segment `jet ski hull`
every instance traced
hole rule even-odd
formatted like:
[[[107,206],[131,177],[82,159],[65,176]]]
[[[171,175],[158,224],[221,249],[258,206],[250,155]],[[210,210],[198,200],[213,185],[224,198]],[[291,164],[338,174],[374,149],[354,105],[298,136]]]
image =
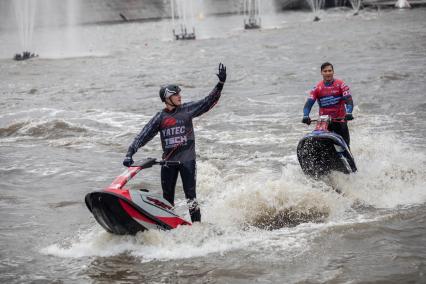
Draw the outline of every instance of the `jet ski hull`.
[[[142,161],[134,167],[131,167],[121,175],[117,177],[109,187],[103,190],[89,193],[85,196],[85,202],[87,207],[94,216],[97,222],[107,231],[114,234],[121,235],[129,234],[134,235],[138,232],[153,229],[169,230],[176,228],[181,225],[191,225],[191,223],[182,218],[175,213],[171,204],[161,196],[151,193],[147,190],[143,189],[139,190],[124,188],[124,185],[140,171],[145,168],[150,167],[157,162],[153,159],[147,159]]]
[[[180,225],[188,225],[189,223],[177,215],[169,209],[159,207],[162,206],[168,206],[162,198],[142,192],[140,195],[136,191],[132,191],[129,195],[137,196],[138,201],[144,204],[138,204],[119,194],[106,191],[99,191],[87,194],[85,198],[86,205],[92,213],[99,224],[107,231],[114,234],[122,235],[126,234],[135,235],[137,232],[152,229],[168,230],[173,229]],[[149,198],[152,201],[146,202]]]
[[[146,228],[132,218],[122,205],[123,203],[120,198],[111,194],[103,192],[95,192],[87,194],[85,199],[87,207],[92,213],[99,224],[107,231],[111,233],[120,235],[129,234],[133,235],[140,231],[144,231],[148,228]]]
[[[303,137],[299,142],[297,149],[297,155],[299,163],[304,173],[317,178],[321,176],[329,174],[332,171],[338,171],[347,174],[357,171],[356,165],[350,150],[340,135],[330,132],[315,131]]]

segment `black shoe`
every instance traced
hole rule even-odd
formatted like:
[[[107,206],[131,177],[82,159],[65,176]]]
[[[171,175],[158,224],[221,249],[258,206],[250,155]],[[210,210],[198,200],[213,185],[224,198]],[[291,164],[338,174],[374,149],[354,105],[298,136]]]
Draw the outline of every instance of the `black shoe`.
[[[190,213],[192,223],[197,222],[201,222],[201,214],[199,209],[197,207],[197,209],[191,212]]]

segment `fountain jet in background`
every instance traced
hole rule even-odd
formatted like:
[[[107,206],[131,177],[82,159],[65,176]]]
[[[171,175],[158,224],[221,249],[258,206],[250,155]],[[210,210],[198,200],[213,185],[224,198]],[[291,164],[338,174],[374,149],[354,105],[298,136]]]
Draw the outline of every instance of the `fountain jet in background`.
[[[363,0],[350,0],[350,3],[354,11],[354,16],[358,15],[359,12],[361,7],[362,1]]]
[[[395,7],[398,8],[403,9],[407,8],[411,8],[411,6],[407,0],[399,0],[395,3]]]
[[[18,36],[20,47],[24,52],[15,54],[14,59],[19,61],[39,56],[33,52],[36,49],[46,57],[57,58],[80,56],[82,49],[82,42],[80,39],[81,35],[76,29],[78,25],[78,18],[80,14],[80,0],[10,0],[2,7],[7,7],[11,12],[14,11],[16,22],[16,26],[12,24],[11,26]],[[11,23],[15,23],[11,17],[6,19]],[[9,14],[5,14],[7,18]]]
[[[257,29],[261,27],[260,8],[260,0],[244,0],[243,4],[244,22],[244,28],[247,29]]]
[[[15,54],[14,59],[18,61],[29,59],[38,56],[34,53],[31,53],[29,50],[33,49],[32,42],[34,30],[35,17],[36,7],[36,1],[30,0],[13,0],[13,6],[15,13],[18,29],[19,36],[23,52]]]
[[[196,39],[195,32],[194,19],[193,4],[193,0],[171,0],[171,9],[173,30],[173,34],[176,40],[192,40]],[[192,25],[192,32],[188,32],[188,27]]]
[[[324,7],[325,1],[326,0],[307,0],[308,3],[311,8],[312,11],[314,15],[314,20],[312,21],[319,21],[320,19],[320,17],[318,15],[320,10]]]

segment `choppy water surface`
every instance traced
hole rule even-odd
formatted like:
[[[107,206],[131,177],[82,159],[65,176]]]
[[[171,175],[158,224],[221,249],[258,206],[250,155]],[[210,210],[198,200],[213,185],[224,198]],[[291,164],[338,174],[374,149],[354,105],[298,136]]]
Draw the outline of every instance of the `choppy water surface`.
[[[237,16],[210,18],[198,24],[200,40],[187,42],[170,41],[169,21],[80,27],[82,53],[57,53],[41,40],[35,42],[41,58],[24,62],[12,62],[14,35],[4,32],[0,36],[3,46],[0,50],[0,142],[0,213],[0,278],[2,283],[38,282],[118,282],[241,283],[251,282],[296,283],[425,282],[426,237],[425,145],[426,33],[425,9],[404,10],[364,11],[356,18],[347,10],[330,10],[323,14],[321,22],[312,22],[312,15],[301,12],[284,13],[264,20],[268,28],[258,31],[242,31],[242,19]],[[150,231],[133,236],[113,236],[103,231],[85,207],[83,200],[86,193],[107,186],[122,170],[121,162],[128,145],[139,130],[161,106],[157,93],[159,86],[168,82],[182,84],[184,101],[202,98],[216,83],[215,71],[219,61],[227,64],[229,76],[220,102],[215,108],[195,122],[198,158],[198,195],[202,205],[203,223],[166,232]],[[320,77],[318,66],[327,59],[335,64],[336,77],[344,79],[352,89],[355,103],[355,120],[350,123],[352,148],[360,171],[353,175],[334,174],[326,181],[313,181],[303,175],[296,158],[297,141],[310,129],[300,123],[306,93]],[[161,156],[158,137],[137,153],[136,158]],[[159,169],[152,168],[144,176],[151,190],[159,192]],[[180,212],[187,215],[181,189],[177,194]],[[333,188],[339,188],[344,194],[337,194]]]

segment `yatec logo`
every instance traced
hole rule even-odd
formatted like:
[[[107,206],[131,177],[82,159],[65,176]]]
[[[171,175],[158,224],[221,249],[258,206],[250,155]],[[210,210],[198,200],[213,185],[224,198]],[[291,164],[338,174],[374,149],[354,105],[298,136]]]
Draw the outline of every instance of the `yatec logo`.
[[[188,139],[186,135],[181,135],[183,136],[179,136],[168,138],[166,138],[162,141],[164,141],[164,146],[166,149],[175,148],[181,146],[186,146],[188,141]]]
[[[186,126],[178,126],[174,127],[168,128],[161,130],[162,134],[165,138],[173,136],[182,135],[186,134],[185,127]]]

